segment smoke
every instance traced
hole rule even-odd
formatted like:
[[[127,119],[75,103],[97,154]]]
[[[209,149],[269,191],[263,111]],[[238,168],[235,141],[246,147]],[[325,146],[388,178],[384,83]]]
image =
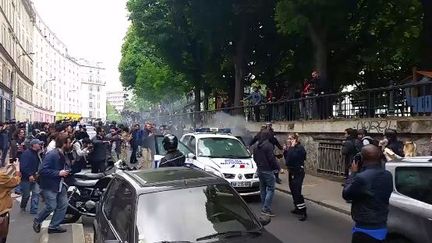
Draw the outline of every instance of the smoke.
[[[252,133],[251,132],[247,130],[246,125],[247,121],[246,121],[244,116],[238,115],[231,115],[224,112],[216,112],[209,120],[209,121],[203,124],[203,127],[229,128],[230,128],[233,135],[236,136],[247,137],[252,137]]]

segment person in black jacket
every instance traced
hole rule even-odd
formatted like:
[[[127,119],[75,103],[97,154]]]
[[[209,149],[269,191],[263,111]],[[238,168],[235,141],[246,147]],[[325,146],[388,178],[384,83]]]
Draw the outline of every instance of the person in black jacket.
[[[167,152],[167,154],[162,158],[160,162],[159,167],[180,167],[185,165],[185,162],[186,158],[184,154],[178,150],[178,141],[177,137],[171,134],[166,134],[162,142],[164,148]]]
[[[399,141],[397,138],[397,131],[393,129],[386,129],[384,133],[385,137],[386,138],[388,142],[386,147],[390,149],[396,154],[402,157],[404,157],[404,153],[403,150],[404,146],[403,142]]]
[[[269,140],[272,145],[273,143],[273,146],[278,148],[279,150],[283,150],[283,147],[279,142],[275,136],[275,133],[272,127],[272,123],[269,122],[262,126],[260,132],[256,135],[255,136],[249,144],[249,147],[253,146],[258,140],[259,142],[259,137],[262,131],[266,130],[266,129],[270,132],[271,136]],[[276,183],[281,184],[282,182],[280,178],[279,177],[279,172],[281,171],[277,170],[279,171],[274,171],[274,172],[276,179]],[[280,158],[278,154],[276,156],[278,159],[282,158],[282,154],[280,154]]]
[[[305,203],[304,198],[301,192],[302,190],[303,181],[305,177],[304,162],[306,159],[306,152],[303,146],[300,142],[297,134],[289,134],[287,141],[287,145],[284,150],[284,154],[286,165],[289,171],[289,186],[293,199],[295,209],[290,212],[294,214],[300,215],[299,221],[305,221],[307,218],[306,207]]]
[[[344,175],[345,179],[347,179],[349,175],[349,169],[353,160],[355,155],[359,152],[356,139],[357,139],[357,135],[355,130],[351,128],[347,128],[345,131],[345,135],[346,139],[343,143],[342,150],[342,154],[344,158],[344,167],[345,165]]]
[[[272,136],[269,129],[265,129],[260,133],[258,144],[254,151],[253,157],[257,165],[258,176],[260,181],[260,185],[262,208],[261,213],[270,217],[275,216],[272,211],[271,208],[273,198],[275,189],[275,179],[274,170],[280,170],[279,165],[276,160],[274,153],[273,154],[274,147],[270,140]]]
[[[393,185],[392,176],[390,172],[381,167],[381,163],[382,153],[378,146],[370,145],[365,145],[361,151],[362,163],[361,168],[357,162],[353,162],[351,168],[352,174],[345,184],[342,195],[344,199],[352,201],[351,212],[352,217],[355,223],[353,230],[352,243],[384,242],[387,235],[387,221],[389,209],[389,199],[393,189]]]
[[[25,212],[28,201],[30,198],[30,192],[31,194],[31,201],[30,214],[37,214],[38,210],[40,189],[38,183],[37,184],[38,171],[41,161],[39,156],[39,152],[42,148],[43,142],[38,139],[33,139],[30,143],[30,147],[21,155],[20,166],[20,170],[22,174],[21,181],[22,198],[20,206],[21,207],[21,211]]]
[[[107,161],[107,155],[109,152],[108,148],[109,144],[109,141],[105,140],[105,133],[102,127],[97,127],[96,129],[97,135],[92,139],[93,149],[91,153],[89,155],[89,160],[91,164],[91,172],[93,173],[104,172],[107,165],[106,163]]]

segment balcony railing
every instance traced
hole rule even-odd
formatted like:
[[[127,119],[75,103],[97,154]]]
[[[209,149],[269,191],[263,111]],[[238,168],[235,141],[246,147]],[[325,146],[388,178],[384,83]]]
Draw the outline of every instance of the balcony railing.
[[[347,92],[343,92],[339,93],[314,95],[296,99],[291,99],[257,105],[249,105],[206,111],[181,113],[148,117],[151,120],[155,120],[159,124],[175,123],[184,125],[199,126],[206,124],[211,121],[213,116],[218,113],[224,113],[236,116],[241,116],[246,121],[261,122],[280,121],[316,120],[362,118],[405,117],[425,116],[432,114],[432,82],[418,82],[414,84],[408,84]]]

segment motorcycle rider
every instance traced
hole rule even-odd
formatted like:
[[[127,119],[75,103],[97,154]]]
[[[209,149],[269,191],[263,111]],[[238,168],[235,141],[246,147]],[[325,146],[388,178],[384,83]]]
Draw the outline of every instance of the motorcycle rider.
[[[160,162],[159,167],[180,167],[185,165],[185,162],[186,158],[184,154],[178,150],[178,139],[175,135],[169,134],[168,134],[164,136],[162,143],[162,144],[164,148],[167,152],[166,156],[162,158]]]

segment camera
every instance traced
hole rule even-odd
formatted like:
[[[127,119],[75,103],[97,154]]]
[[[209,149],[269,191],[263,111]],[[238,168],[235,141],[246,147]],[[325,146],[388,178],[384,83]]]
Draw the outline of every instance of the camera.
[[[359,169],[361,169],[363,163],[361,153],[357,153],[353,158],[353,162],[355,162],[358,166]]]

